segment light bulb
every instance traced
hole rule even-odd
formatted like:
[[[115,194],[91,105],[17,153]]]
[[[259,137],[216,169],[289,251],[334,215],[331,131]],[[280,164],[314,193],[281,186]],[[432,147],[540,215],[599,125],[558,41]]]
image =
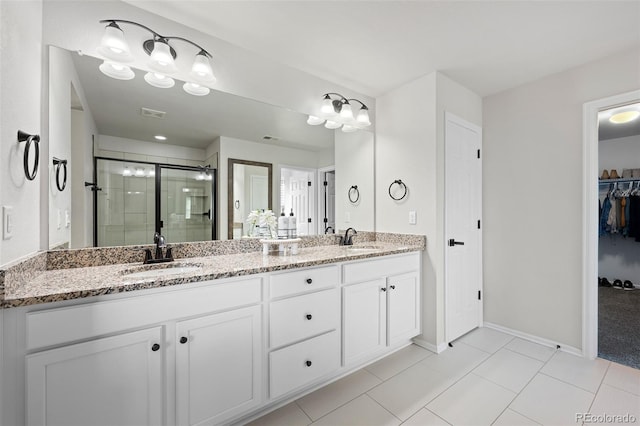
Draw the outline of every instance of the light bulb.
[[[327,120],[325,124],[325,127],[329,129],[336,129],[342,126],[342,124],[332,120]]]
[[[155,87],[162,88],[170,88],[174,86],[175,82],[172,78],[166,76],[160,73],[154,72],[148,72],[144,77],[145,81],[151,85]]]
[[[325,120],[322,118],[316,116],[310,115],[309,116],[307,122],[310,125],[318,125],[323,124]]]
[[[125,167],[123,171],[123,176],[131,176],[131,170],[127,167]]]
[[[341,130],[346,133],[354,132],[358,130],[360,130],[356,127],[351,125],[345,124],[342,128]]]
[[[140,177],[144,176],[144,170],[141,168],[136,168],[135,175],[136,176]]]
[[[632,110],[617,113],[611,116],[609,119],[610,122],[616,124],[622,124],[627,123],[636,119],[640,116],[640,111]]]
[[[154,47],[151,53],[149,65],[152,69],[165,73],[172,73],[178,70],[177,69],[172,54],[171,49],[168,43],[162,40],[156,40],[153,42]]]
[[[104,74],[112,78],[122,80],[129,80],[134,78],[135,74],[131,69],[131,68],[125,65],[116,63],[109,61],[105,60],[99,67],[100,71]]]
[[[130,62],[134,59],[130,51],[128,44],[125,39],[123,32],[115,22],[113,22],[106,26],[105,31],[102,37],[100,47],[97,49],[100,54],[106,58],[120,62]]]
[[[209,94],[211,90],[207,87],[192,82],[188,82],[183,85],[183,90],[188,93],[195,96],[204,96]]]
[[[366,107],[362,107],[358,112],[356,116],[356,121],[358,125],[365,126],[370,126],[371,124],[368,112],[368,110]]]
[[[345,123],[349,123],[354,121],[354,118],[351,106],[348,102],[349,101],[345,101],[342,106],[340,113],[340,119]]]
[[[336,112],[334,108],[333,101],[329,96],[330,95],[325,95],[325,97],[322,103],[321,110],[322,114],[328,117],[337,115],[336,114]]]
[[[196,55],[194,62],[192,66],[191,75],[195,80],[206,82],[213,82],[216,80],[213,74],[209,59],[203,50]]]

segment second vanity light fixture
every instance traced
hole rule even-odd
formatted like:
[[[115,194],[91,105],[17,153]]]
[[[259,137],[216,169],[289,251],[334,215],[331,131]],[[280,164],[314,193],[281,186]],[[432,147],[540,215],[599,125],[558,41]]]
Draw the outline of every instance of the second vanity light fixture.
[[[164,36],[141,24],[132,21],[117,19],[106,19],[98,22],[108,24],[105,29],[98,52],[107,59],[98,68],[106,75],[115,79],[128,80],[134,78],[134,73],[130,67],[124,64],[135,60],[125,39],[124,34],[118,23],[130,24],[145,29],[152,34],[154,38],[144,41],[142,48],[150,57],[149,66],[153,71],[147,73],[144,77],[145,81],[154,87],[163,88],[169,88],[175,86],[175,81],[167,75],[178,71],[174,60],[177,56],[175,49],[169,44],[169,40],[179,40],[196,47],[199,51],[195,56],[190,75],[194,81],[188,81],[182,86],[186,93],[197,96],[209,95],[210,89],[199,83],[215,83],[215,78],[209,60],[213,56],[199,45],[185,38],[174,36]]]
[[[342,128],[342,132],[354,132],[358,130],[371,125],[370,119],[368,113],[368,108],[364,103],[357,99],[348,99],[337,93],[325,93],[321,109],[321,115],[317,116],[309,115],[307,123],[311,125],[319,125],[324,123],[325,127],[329,129],[333,129]],[[354,117],[351,101],[360,104],[360,108]]]

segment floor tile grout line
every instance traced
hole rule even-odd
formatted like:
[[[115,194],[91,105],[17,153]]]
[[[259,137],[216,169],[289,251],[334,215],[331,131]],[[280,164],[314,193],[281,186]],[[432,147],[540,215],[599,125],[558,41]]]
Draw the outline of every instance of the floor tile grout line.
[[[297,402],[299,400],[295,400],[293,401],[296,405],[303,413],[308,419],[310,421],[309,426],[312,422],[313,424],[313,419],[311,419],[311,418]]]
[[[398,417],[393,413],[385,407],[372,397],[366,393],[362,395],[364,395],[366,396],[379,406],[389,413],[390,414],[396,419],[400,422],[400,424],[404,423],[404,421]]]
[[[540,372],[537,374],[541,374],[549,378],[556,380],[560,382],[571,386],[575,388],[591,394],[596,395],[596,392],[586,389],[582,387],[566,381],[562,379],[560,379],[549,374],[544,372]]]
[[[390,377],[386,379],[380,377],[373,372],[367,368],[374,364],[372,364],[363,368],[373,375],[377,378],[381,380],[382,382],[381,384],[389,380],[399,374],[410,368],[432,356],[437,355],[432,353],[431,353],[426,356],[404,368],[396,373]],[[426,349],[423,350],[427,351]]]
[[[504,347],[503,349],[507,350],[514,353],[521,355],[526,357],[543,363],[543,366],[552,358],[555,353],[555,350],[553,353],[548,359],[544,360],[535,357],[515,350],[510,348]],[[550,346],[539,345],[541,346],[551,348]],[[536,344],[538,343],[534,343],[532,344]]]
[[[600,390],[602,387],[605,378],[610,368],[611,364],[611,362],[610,361],[601,379],[597,389],[595,393],[594,392],[594,397],[591,402],[588,408],[588,412],[591,413],[591,410]]]

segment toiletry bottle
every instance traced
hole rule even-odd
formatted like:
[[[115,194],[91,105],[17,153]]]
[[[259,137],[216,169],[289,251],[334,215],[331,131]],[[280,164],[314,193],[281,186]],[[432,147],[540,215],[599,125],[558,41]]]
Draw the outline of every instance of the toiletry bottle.
[[[277,230],[278,239],[284,239],[288,238],[289,228],[289,220],[287,216],[285,215],[284,206],[282,206],[281,213],[281,214],[278,219],[278,232]]]
[[[289,217],[289,238],[297,238],[297,219],[294,215],[293,210],[292,208]]]

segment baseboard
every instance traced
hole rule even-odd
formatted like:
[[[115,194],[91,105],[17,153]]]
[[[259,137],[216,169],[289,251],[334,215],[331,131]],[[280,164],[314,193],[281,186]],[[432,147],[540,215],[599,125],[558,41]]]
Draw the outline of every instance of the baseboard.
[[[559,349],[559,350],[578,356],[583,357],[583,353],[581,349],[566,345],[547,339],[512,329],[499,325],[487,322],[483,322],[483,326],[489,328],[527,340],[541,345]]]
[[[414,344],[430,351],[434,353],[438,354],[446,350],[448,348],[447,347],[446,343],[442,343],[438,345],[437,346],[427,341],[422,339],[418,339],[414,338],[413,340]]]

